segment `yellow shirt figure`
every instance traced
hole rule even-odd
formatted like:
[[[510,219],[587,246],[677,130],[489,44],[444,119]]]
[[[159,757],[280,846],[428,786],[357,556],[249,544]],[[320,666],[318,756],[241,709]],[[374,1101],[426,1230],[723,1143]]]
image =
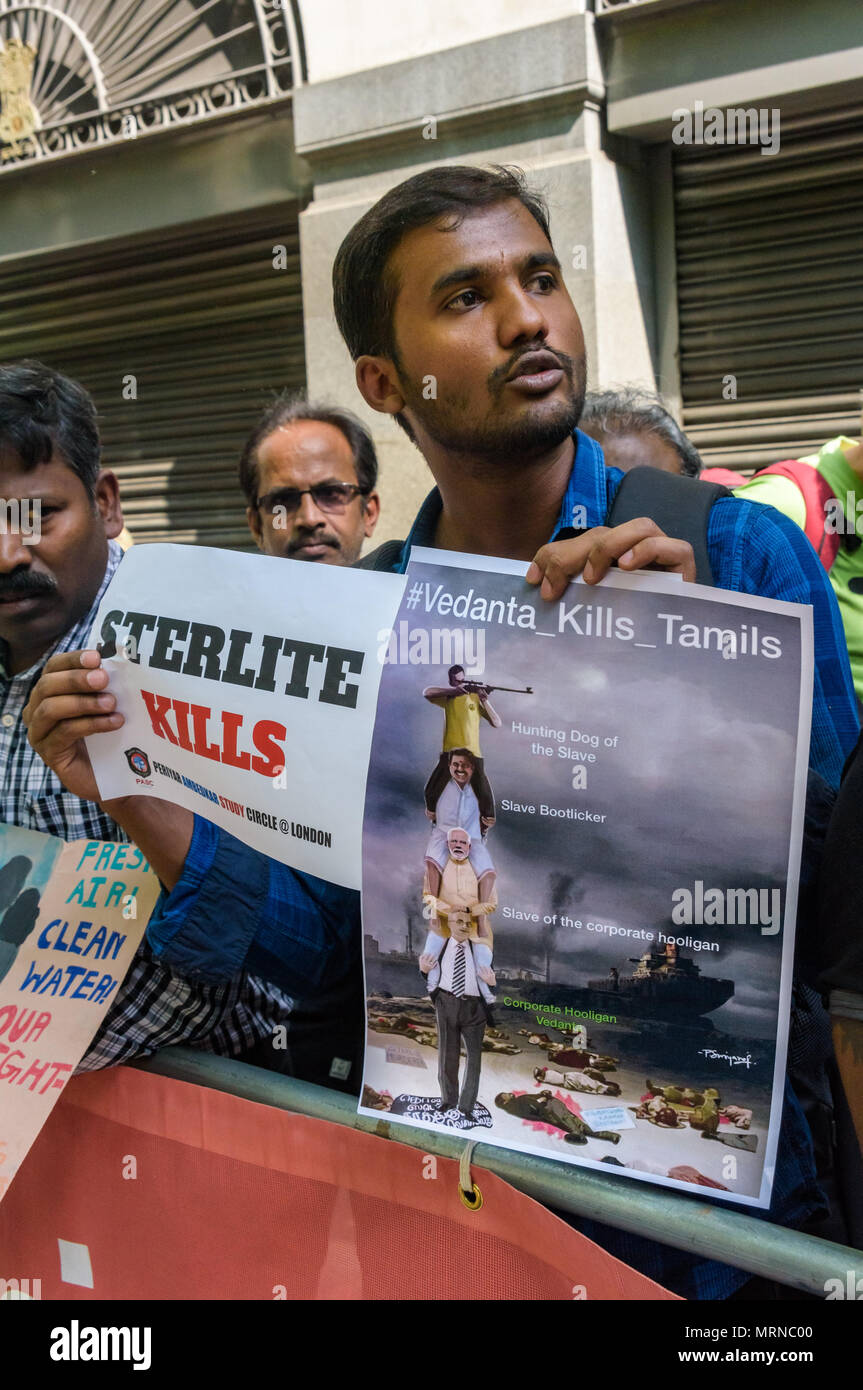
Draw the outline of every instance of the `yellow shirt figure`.
[[[484,772],[479,740],[480,718],[485,719],[492,727],[501,728],[501,719],[490,703],[488,688],[482,685],[477,689],[464,689],[466,679],[463,666],[454,666],[447,673],[448,684],[444,686],[430,686],[423,690],[424,699],[444,710],[444,731],[443,746],[437,766],[426,783],[425,794],[427,811],[433,819],[437,801],[450,778],[449,758],[452,753],[463,751],[466,759],[469,755],[472,765],[465,777],[455,777],[461,787],[468,780],[472,780],[484,827],[494,822],[494,797]]]
[[[444,708],[445,722],[442,751],[446,752],[462,748],[466,749],[476,757],[482,757],[479,740],[480,717],[489,719],[477,696],[472,694],[452,696],[430,696],[430,702]]]

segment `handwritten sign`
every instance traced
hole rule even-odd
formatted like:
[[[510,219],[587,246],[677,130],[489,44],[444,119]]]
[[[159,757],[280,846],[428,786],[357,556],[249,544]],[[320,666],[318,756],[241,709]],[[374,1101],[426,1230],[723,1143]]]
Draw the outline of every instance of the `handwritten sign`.
[[[85,841],[66,843],[53,837],[0,824],[0,1200],[118,994],[141,939],[159,890],[159,883],[138,849],[128,844]]]

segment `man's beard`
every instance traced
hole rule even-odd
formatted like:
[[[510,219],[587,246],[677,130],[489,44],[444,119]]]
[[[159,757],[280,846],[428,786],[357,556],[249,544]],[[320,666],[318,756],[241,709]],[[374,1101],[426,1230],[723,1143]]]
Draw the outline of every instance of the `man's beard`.
[[[533,398],[542,409],[527,412],[519,419],[505,421],[496,409],[508,376],[519,358],[539,349],[535,345],[519,350],[509,361],[490,375],[488,383],[491,404],[485,418],[477,423],[471,419],[468,397],[452,393],[445,401],[424,399],[420,388],[400,372],[400,380],[407,407],[432,441],[449,452],[495,464],[505,461],[528,461],[542,456],[565,441],[576,428],[583,412],[586,384],[585,358],[576,361],[560,351],[554,351],[563,370],[567,391],[566,397],[546,406],[542,398]]]

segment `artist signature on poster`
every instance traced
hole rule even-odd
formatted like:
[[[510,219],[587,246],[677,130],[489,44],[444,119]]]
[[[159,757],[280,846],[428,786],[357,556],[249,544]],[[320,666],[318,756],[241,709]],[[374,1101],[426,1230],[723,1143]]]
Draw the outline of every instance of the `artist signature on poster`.
[[[718,1060],[725,1061],[731,1066],[744,1065],[747,1069],[758,1064],[752,1060],[751,1052],[742,1056],[720,1052],[711,1048],[705,1048],[701,1050],[699,1055],[703,1055],[711,1060]]]

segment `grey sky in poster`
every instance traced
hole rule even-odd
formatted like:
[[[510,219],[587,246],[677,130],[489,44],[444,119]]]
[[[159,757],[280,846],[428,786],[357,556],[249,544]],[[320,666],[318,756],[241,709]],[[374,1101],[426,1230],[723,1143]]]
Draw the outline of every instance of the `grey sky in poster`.
[[[755,622],[782,642],[779,658],[685,648],[665,640],[670,625],[656,614],[685,611],[665,594],[571,586],[564,604],[602,605],[632,622],[635,641],[580,635],[570,629],[547,638],[497,622],[485,626],[485,681],[534,688],[535,695],[492,694],[503,728],[482,727],[482,753],[497,802],[498,820],[487,841],[498,872],[499,910],[494,919],[496,965],[544,971],[546,949],[553,954],[551,979],[580,985],[615,965],[623,972],[645,946],[631,939],[505,920],[503,908],[653,930],[720,942],[720,953],[688,951],[706,973],[735,979],[735,998],[711,1017],[726,1032],[773,1034],[780,937],[763,937],[757,925],[670,927],[673,891],[681,887],[782,887],[787,873],[799,699],[799,623],[792,617],[687,598],[685,621],[738,630]],[[444,712],[421,698],[424,685],[446,683],[445,667],[387,663],[384,670],[369,776],[366,833],[387,851],[364,856],[364,928],[385,951],[405,948],[407,905],[415,906],[414,935],[419,937],[423,858],[429,824],[424,815],[423,786],[441,751]],[[556,631],[560,613],[520,579],[490,573],[470,576],[475,595],[533,605],[539,631]],[[581,764],[559,755],[559,748],[595,754],[584,791],[571,789],[572,771]],[[404,606],[398,617],[415,630],[460,623]],[[456,593],[462,580],[451,568],[425,566],[421,578]],[[603,823],[541,816],[541,804],[606,815]],[[517,732],[517,724],[565,732],[565,741]],[[535,816],[503,809],[504,800],[536,806]],[[551,757],[531,753],[533,743],[552,749]],[[769,958],[777,962],[767,984],[763,966]],[[588,741],[573,740],[573,729],[588,736]]]

